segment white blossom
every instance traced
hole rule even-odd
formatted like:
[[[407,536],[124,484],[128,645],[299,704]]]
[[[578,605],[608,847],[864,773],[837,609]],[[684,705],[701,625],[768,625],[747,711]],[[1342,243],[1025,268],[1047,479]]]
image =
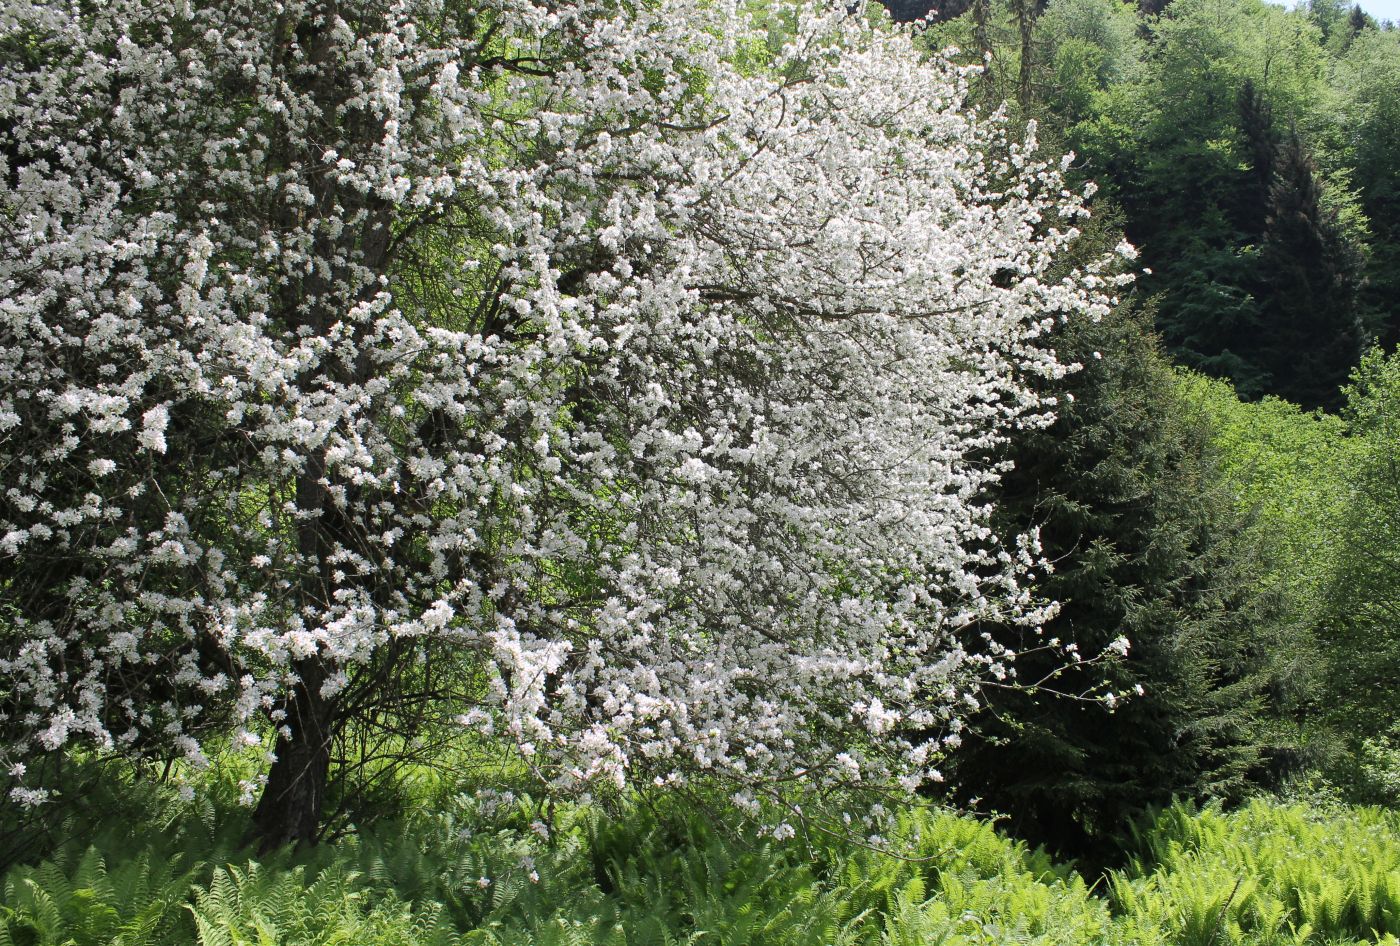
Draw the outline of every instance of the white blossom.
[[[6,576],[0,670],[17,708],[0,755],[59,750],[74,739],[133,750],[159,742],[201,765],[209,729],[227,710],[247,730],[292,719],[280,702],[299,681],[327,702],[350,690],[376,658],[468,660],[480,685],[446,712],[479,731],[504,734],[559,791],[716,775],[751,784],[784,772],[840,784],[926,778],[941,731],[974,706],[977,681],[1015,658],[968,642],[977,621],[1046,618],[1018,577],[1036,558],[995,546],[983,497],[999,472],[979,460],[1013,427],[1047,420],[1033,382],[1065,371],[1037,341],[1059,318],[1094,318],[1109,306],[1106,277],[1054,269],[1085,211],[1028,134],[967,107],[967,74],[842,4],[758,7],[690,0],[619,6],[598,0],[484,0],[467,16],[445,0],[348,0],[331,19],[318,1],[13,0],[0,21],[32,51],[0,62],[0,286],[0,569]],[[239,784],[245,803],[265,784],[261,776]]]
[[[159,404],[146,411],[142,416],[142,429],[137,439],[140,446],[145,449],[164,454],[166,450],[165,432],[169,417],[168,410],[165,405]]]

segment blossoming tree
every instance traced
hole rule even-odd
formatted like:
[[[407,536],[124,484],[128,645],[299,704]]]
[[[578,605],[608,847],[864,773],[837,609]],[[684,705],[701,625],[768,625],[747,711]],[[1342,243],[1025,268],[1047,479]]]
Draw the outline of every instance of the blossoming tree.
[[[825,787],[926,780],[976,681],[1010,656],[965,645],[978,618],[1037,615],[1016,574],[1032,553],[991,545],[979,497],[996,473],[977,460],[1008,426],[1043,414],[1029,382],[1062,369],[1033,340],[1053,319],[1101,312],[1109,282],[1094,272],[1049,276],[1083,209],[1027,141],[963,109],[963,75],[847,11],[680,0],[628,5],[610,0],[227,0],[9,0],[0,11],[0,470],[0,736],[6,767],[77,742],[129,754],[178,751],[198,764],[215,733],[270,749],[254,823],[268,842],[316,838],[335,742],[350,724],[427,706],[504,740],[554,789],[722,776],[753,798],[792,776]],[[44,786],[20,779],[12,796],[35,803]]]

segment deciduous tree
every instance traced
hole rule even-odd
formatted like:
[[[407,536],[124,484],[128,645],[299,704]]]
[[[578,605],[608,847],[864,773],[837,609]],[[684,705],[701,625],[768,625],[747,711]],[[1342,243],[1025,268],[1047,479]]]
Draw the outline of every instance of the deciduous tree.
[[[1083,210],[1029,138],[963,110],[964,76],[847,11],[778,6],[747,13],[705,0],[458,3],[454,0],[113,0],[100,6],[21,0],[4,8],[0,277],[0,591],[5,759],[86,743],[110,752],[206,754],[208,735],[228,730],[271,751],[255,822],[267,843],[316,838],[337,744],[351,725],[400,726],[410,740],[427,712],[504,739],[547,785],[561,792],[721,775],[752,798],[795,779],[826,789],[932,777],[943,725],[963,712],[975,678],[1005,662],[998,648],[961,647],[958,632],[980,618],[1035,621],[1039,611],[1015,579],[1028,551],[988,546],[983,493],[996,474],[975,458],[1041,410],[1029,380],[1063,370],[1035,340],[1056,312],[1072,319],[1104,312],[1109,280],[1090,270],[1048,277]],[[43,785],[19,785],[15,797],[36,802]]]

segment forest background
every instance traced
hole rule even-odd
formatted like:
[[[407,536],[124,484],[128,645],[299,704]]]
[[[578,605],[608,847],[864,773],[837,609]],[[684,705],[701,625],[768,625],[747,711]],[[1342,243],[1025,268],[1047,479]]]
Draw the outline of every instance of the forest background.
[[[196,772],[175,753],[133,765],[84,750],[51,757],[53,801],[0,815],[0,859],[6,867],[0,943],[217,942],[1076,942],[1251,943],[1394,942],[1400,928],[1400,718],[1393,705],[1400,664],[1400,29],[1336,0],[1315,0],[1291,10],[1257,0],[958,0],[931,12],[919,1],[890,3],[896,21],[932,16],[916,42],[987,67],[970,81],[977,106],[1036,123],[1045,150],[1074,152],[1066,186],[1098,185],[1082,262],[1127,239],[1139,252],[1136,286],[1108,316],[1058,327],[1045,344],[1081,370],[1039,382],[1062,405],[1052,426],[1021,431],[987,460],[1012,463],[993,495],[995,530],[1008,539],[1035,528],[1054,567],[1037,589],[1063,605],[1045,631],[1095,654],[1128,637],[1122,660],[1071,664],[1030,646],[1019,623],[991,629],[1013,651],[1022,679],[1054,679],[1047,687],[992,689],[942,763],[950,789],[898,802],[897,826],[882,843],[812,830],[796,840],[751,836],[718,793],[559,804],[537,793],[528,771],[473,744],[340,761],[319,844],[258,854],[237,797],[250,765],[237,751]],[[869,850],[893,839],[912,860]]]

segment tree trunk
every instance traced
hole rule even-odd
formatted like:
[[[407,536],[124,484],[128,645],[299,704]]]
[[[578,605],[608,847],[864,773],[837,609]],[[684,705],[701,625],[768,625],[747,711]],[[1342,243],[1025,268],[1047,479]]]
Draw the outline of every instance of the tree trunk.
[[[287,844],[314,844],[319,838],[330,766],[330,747],[336,721],[335,705],[321,692],[329,674],[325,661],[316,653],[294,662],[295,683],[281,705],[285,714],[275,746],[275,757],[253,818],[252,832],[262,853]],[[298,523],[298,550],[307,562],[301,580],[300,596],[305,606],[324,608],[331,599],[330,551],[332,547],[330,515],[333,511],[325,485],[326,466],[324,452],[309,458],[306,470],[296,479],[297,508],[315,512]]]
[[[254,814],[252,832],[263,852],[286,844],[311,844],[320,838],[330,775],[332,741],[345,722],[337,700],[322,695],[323,685],[338,668],[318,653],[295,662],[296,681],[281,706],[287,714],[275,746],[276,757]],[[301,208],[285,207],[282,230],[314,232],[314,256],[329,262],[349,256],[351,263],[333,263],[328,273],[317,270],[283,282],[279,311],[289,333],[324,336],[353,302],[340,287],[351,285],[356,299],[369,299],[380,290],[380,283],[356,273],[385,274],[391,241],[393,206],[381,197],[359,193],[326,175],[316,178],[311,215],[365,213],[350,246],[343,245],[350,233],[332,237],[326,228],[309,227]],[[305,469],[296,477],[297,547],[303,563],[298,593],[300,613],[332,614],[337,591],[362,578],[338,576],[334,558],[348,549],[371,561],[376,553],[363,542],[367,526],[353,517],[360,512],[355,485],[338,480],[323,448],[306,457]],[[300,23],[278,27],[295,35],[315,68],[309,90],[323,111],[322,121],[331,122],[344,106],[353,78],[341,72],[328,24],[338,18],[338,0],[322,0]],[[305,393],[318,388],[327,375],[337,384],[361,385],[370,378],[374,367],[363,349],[355,359],[327,358],[317,369],[317,376],[304,377]],[[325,128],[326,138],[341,132],[366,150],[384,136],[383,123],[368,119],[339,129]],[[306,141],[289,143],[285,164],[310,166],[320,158],[313,134]],[[331,483],[344,490],[340,505],[332,498]]]
[[[1036,17],[1035,0],[1016,0],[1015,7],[1020,38],[1020,58],[1017,95],[1019,104],[1024,112],[1030,108],[1032,93],[1033,63],[1033,34]]]
[[[989,11],[988,6],[989,0],[974,0],[972,8],[973,14],[975,42],[982,56],[983,62],[987,63],[992,50],[989,32]]]
[[[287,731],[280,733],[275,745],[276,758],[252,819],[252,833],[261,854],[288,844],[301,845],[315,843],[319,838],[329,776],[331,743],[334,733],[334,706],[320,691],[326,677],[324,665],[316,657],[301,662],[297,669],[300,679],[285,702]]]

